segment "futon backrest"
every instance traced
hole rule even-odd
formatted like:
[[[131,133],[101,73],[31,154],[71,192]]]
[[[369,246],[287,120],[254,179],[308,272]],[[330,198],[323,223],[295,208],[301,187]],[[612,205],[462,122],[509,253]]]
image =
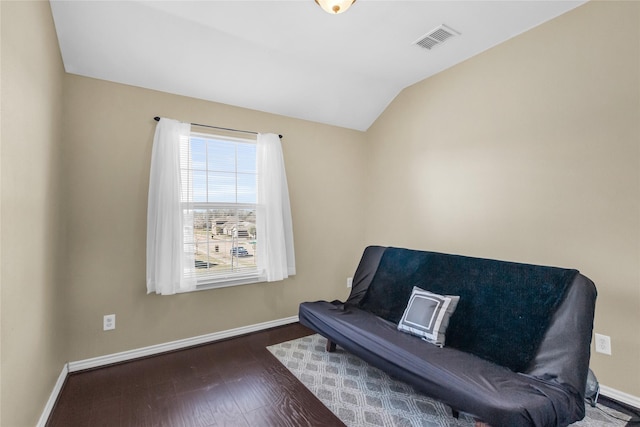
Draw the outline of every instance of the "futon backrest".
[[[506,367],[517,372],[525,372],[536,359],[537,353],[558,308],[564,301],[566,293],[578,272],[573,270],[397,248],[387,248],[374,246],[366,249],[354,278],[354,283],[350,297],[347,302],[395,323],[401,318],[414,286],[440,294],[461,296],[457,308],[451,319],[446,335],[446,346],[468,352]]]

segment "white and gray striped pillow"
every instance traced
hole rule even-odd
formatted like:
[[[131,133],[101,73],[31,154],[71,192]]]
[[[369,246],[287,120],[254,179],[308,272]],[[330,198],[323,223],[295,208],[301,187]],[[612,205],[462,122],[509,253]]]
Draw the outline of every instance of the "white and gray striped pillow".
[[[454,312],[460,298],[459,296],[439,295],[422,289],[418,287],[414,287],[410,298],[406,308],[397,328],[399,330],[420,337],[426,341],[439,346],[443,347],[445,343],[445,333],[451,316]]]

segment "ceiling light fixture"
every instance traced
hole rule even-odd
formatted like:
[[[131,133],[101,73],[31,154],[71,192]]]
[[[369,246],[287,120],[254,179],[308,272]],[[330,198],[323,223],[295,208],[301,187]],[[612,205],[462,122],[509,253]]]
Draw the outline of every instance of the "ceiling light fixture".
[[[342,13],[348,10],[349,8],[356,0],[314,0],[322,9],[328,13],[333,14],[337,14]]]

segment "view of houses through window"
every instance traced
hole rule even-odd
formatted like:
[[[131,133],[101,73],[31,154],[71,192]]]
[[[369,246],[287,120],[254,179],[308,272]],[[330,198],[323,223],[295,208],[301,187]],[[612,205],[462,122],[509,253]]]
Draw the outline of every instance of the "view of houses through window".
[[[218,208],[220,209],[195,210],[194,217],[195,263],[197,271],[202,275],[232,272],[250,272],[256,269],[255,251],[256,245],[256,227],[255,210],[249,209]]]
[[[195,262],[195,270],[199,283],[203,283],[230,280],[257,273],[256,258],[256,240],[258,236],[256,228],[256,141],[192,133],[189,143],[182,145],[183,200],[189,200],[193,210],[185,209],[185,219],[190,223],[189,213],[193,213],[193,241],[185,241],[186,248],[193,251]]]

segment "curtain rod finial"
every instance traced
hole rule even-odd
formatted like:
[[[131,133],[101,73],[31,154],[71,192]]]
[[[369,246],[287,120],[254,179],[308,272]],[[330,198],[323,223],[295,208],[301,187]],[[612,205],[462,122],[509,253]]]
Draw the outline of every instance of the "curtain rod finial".
[[[154,119],[155,121],[159,122],[160,121],[160,117],[159,116],[155,116]]]

